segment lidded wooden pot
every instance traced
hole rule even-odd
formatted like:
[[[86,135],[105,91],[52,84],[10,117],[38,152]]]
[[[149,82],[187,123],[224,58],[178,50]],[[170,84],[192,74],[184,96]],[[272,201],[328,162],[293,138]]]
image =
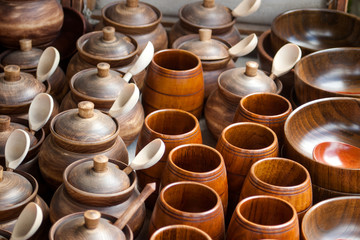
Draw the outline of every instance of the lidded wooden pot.
[[[167,33],[161,23],[162,13],[155,7],[147,3],[141,2],[137,0],[127,0],[125,1],[119,1],[107,4],[102,10],[102,20],[104,25],[114,27],[117,31],[128,35],[134,38],[138,42],[140,51],[144,49],[148,41],[152,42],[156,51],[166,49],[168,45]]]
[[[249,94],[256,92],[267,92],[280,94],[282,87],[282,83],[277,79],[273,80],[262,71],[258,69],[258,63],[250,61],[246,63],[246,67],[230,69],[223,72],[218,79],[218,88],[211,93],[206,103],[204,112],[206,123],[210,131],[216,139],[220,136],[222,130],[233,122],[234,116],[238,105],[241,98]]]
[[[115,27],[107,26],[102,29],[102,31],[95,31],[85,34],[78,39],[76,44],[78,52],[72,57],[68,65],[66,73],[66,77],[69,82],[73,75],[82,70],[91,68],[95,68],[98,63],[103,62],[109,63],[112,69],[125,72],[135,63],[139,49],[138,44],[134,38],[115,31]],[[140,89],[141,89],[145,76],[145,70],[132,77]]]
[[[67,167],[64,172],[63,179],[63,184],[58,188],[53,197],[50,206],[50,218],[53,223],[65,216],[72,213],[83,211],[90,209],[97,210],[104,213],[117,217],[121,216],[123,212],[127,209],[129,205],[140,193],[135,189],[137,182],[137,178],[134,170],[128,175],[122,171],[127,165],[119,161],[109,159],[103,155],[97,155],[97,156],[76,161]],[[143,203],[128,223],[135,235],[139,233],[144,222],[146,214],[145,205]]]
[[[69,109],[75,108],[80,101],[91,101],[95,104],[95,108],[108,112],[112,106],[121,91],[128,83],[122,78],[122,74],[116,71],[110,70],[110,65],[106,63],[99,63],[96,68],[82,70],[73,76],[70,82],[70,87],[71,91],[65,97],[60,107],[61,111]],[[124,141],[126,145],[130,145],[137,137],[142,127],[144,120],[144,110],[139,100],[136,105],[128,112],[117,117],[116,118],[119,122],[121,128],[119,135]]]
[[[39,164],[40,170],[46,182],[56,189],[62,182],[62,176],[65,168],[73,162],[79,159],[92,157],[100,153],[113,159],[117,159],[125,163],[128,163],[128,153],[125,145],[123,141],[119,136],[120,127],[118,121],[103,113],[99,110],[95,110],[93,102],[83,101],[78,104],[78,109],[72,109],[62,112],[55,116],[50,125],[51,134],[46,138],[39,152]]]

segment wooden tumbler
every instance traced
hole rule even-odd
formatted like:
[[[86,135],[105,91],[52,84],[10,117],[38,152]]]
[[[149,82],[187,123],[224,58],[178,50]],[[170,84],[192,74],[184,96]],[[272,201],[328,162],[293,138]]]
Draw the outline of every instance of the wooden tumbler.
[[[198,228],[186,225],[171,225],[158,229],[150,238],[150,240],[203,240],[211,240],[210,236],[206,233]]]

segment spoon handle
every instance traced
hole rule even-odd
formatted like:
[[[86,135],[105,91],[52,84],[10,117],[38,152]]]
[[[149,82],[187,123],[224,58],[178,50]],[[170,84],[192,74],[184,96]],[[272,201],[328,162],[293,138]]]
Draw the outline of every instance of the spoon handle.
[[[132,171],[133,169],[129,166],[127,166],[124,170],[123,168],[123,172],[127,174],[128,176]]]
[[[116,226],[120,229],[123,229],[124,227],[135,213],[138,209],[151,194],[155,191],[156,187],[156,183],[155,182],[153,183],[148,183],[137,198],[134,200],[126,210],[117,220],[114,224]]]

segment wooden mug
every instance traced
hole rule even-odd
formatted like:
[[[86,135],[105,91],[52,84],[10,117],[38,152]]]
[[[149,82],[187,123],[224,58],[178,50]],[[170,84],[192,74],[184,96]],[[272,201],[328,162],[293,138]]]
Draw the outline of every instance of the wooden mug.
[[[193,239],[200,240],[211,240],[210,236],[206,233],[200,229],[198,228],[186,225],[172,225],[164,227],[163,227],[154,232],[150,238],[150,240],[195,240]]]

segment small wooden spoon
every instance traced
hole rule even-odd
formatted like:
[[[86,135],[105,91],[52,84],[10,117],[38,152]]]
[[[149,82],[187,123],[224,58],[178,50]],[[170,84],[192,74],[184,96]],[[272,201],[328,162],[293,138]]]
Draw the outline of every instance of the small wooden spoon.
[[[261,4],[261,0],[243,0],[238,6],[233,9],[232,14],[235,17],[245,17],[257,11]]]
[[[5,146],[5,159],[7,170],[7,171],[11,171],[17,168],[21,163],[26,156],[28,152],[30,145],[30,139],[28,133],[23,130],[19,129],[15,129],[11,134],[7,140]]]
[[[130,110],[134,108],[138,101],[140,96],[140,92],[138,88],[135,84],[131,83],[126,85],[122,88],[120,93],[110,109],[109,112],[110,115],[115,118],[130,111]]]
[[[40,81],[43,82],[51,77],[51,76],[55,71],[57,68],[59,64],[60,59],[60,55],[57,49],[53,47],[49,47],[44,50],[39,60],[36,74],[36,78]]]
[[[37,231],[41,224],[43,219],[43,214],[41,209],[36,203],[32,202],[30,202],[22,211],[17,220],[14,227],[10,240],[26,240],[32,237],[36,231]]]
[[[54,102],[52,97],[49,94],[45,93],[40,93],[35,97],[30,105],[28,116],[29,116],[29,128],[31,129],[32,133],[36,132],[39,130],[46,124],[50,117],[53,111],[54,106]]]
[[[163,141],[159,138],[157,138],[152,141],[145,146],[137,155],[129,165],[123,170],[127,175],[131,173],[133,169],[134,170],[146,169],[156,164],[162,157],[165,151],[165,145]]]

